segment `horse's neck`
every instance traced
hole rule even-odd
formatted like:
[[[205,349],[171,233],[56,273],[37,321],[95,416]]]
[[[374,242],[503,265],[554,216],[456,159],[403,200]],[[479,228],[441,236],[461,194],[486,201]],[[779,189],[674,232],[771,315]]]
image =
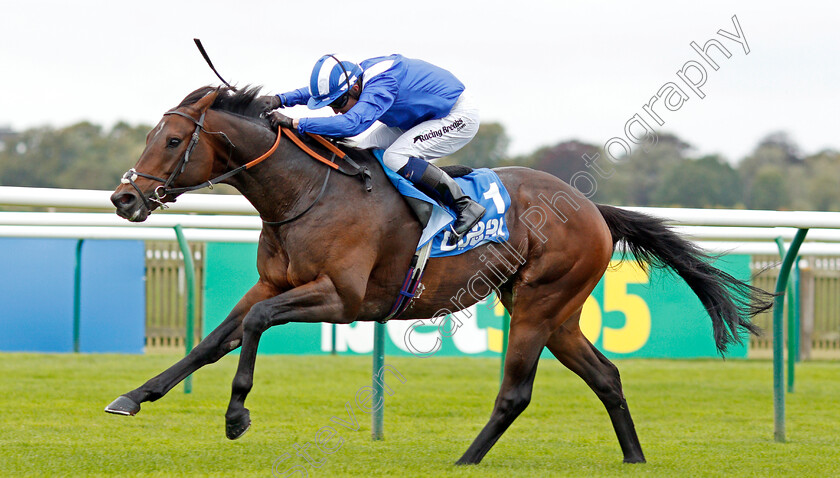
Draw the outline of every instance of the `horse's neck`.
[[[272,155],[253,167],[245,170],[226,181],[248,199],[265,221],[279,221],[286,218],[303,196],[307,196],[313,188],[314,183],[320,180],[322,175],[317,174],[313,162],[300,157],[303,153],[286,138],[282,138],[277,149]],[[259,126],[249,124],[250,128],[243,128],[237,138],[232,140],[237,146],[234,157],[237,164],[245,164],[262,155],[270,149],[276,137]]]

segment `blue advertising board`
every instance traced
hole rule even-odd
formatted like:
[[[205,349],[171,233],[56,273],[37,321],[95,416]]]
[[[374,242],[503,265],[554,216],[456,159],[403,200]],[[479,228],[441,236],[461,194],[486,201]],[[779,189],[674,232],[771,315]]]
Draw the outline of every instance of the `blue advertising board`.
[[[73,348],[73,318],[76,239],[0,238],[0,328],[0,351],[71,352]],[[142,241],[121,241],[87,240],[83,242],[81,259],[80,352],[95,352],[143,353],[145,326],[145,248]]]

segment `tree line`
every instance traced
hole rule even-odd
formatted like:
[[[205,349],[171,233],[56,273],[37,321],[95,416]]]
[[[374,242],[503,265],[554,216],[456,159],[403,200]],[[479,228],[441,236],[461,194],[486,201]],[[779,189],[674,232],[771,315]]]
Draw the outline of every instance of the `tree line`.
[[[592,199],[597,202],[630,206],[646,206],[840,211],[840,152],[831,150],[805,155],[784,132],[771,133],[759,142],[750,154],[733,165],[720,155],[693,155],[691,145],[671,133],[659,133],[657,144],[637,149],[614,163],[606,161],[604,152],[599,146],[573,139],[540,148],[527,155],[509,155],[509,139],[501,123],[484,123],[471,143],[438,164],[461,164],[473,167],[526,166],[547,172],[569,182],[576,173],[590,170],[584,158],[600,155],[600,163],[610,168],[609,177],[600,178]],[[143,149],[150,126],[119,123],[109,129],[86,121],[62,128],[42,127],[15,133],[5,130],[0,133],[0,185],[13,186],[89,189],[113,189],[124,172],[135,163]]]
[[[541,148],[529,154],[517,156],[507,155],[509,140],[499,123],[482,124],[473,142],[444,161],[476,167],[521,165],[548,172],[569,183],[577,172],[592,171],[585,158],[600,156],[601,169],[609,168],[607,179],[600,176],[592,199],[597,202],[617,205],[707,208],[737,208],[779,210],[809,210],[840,211],[840,152],[828,149],[806,156],[785,132],[774,132],[761,139],[749,155],[741,159],[734,165],[719,155],[693,155],[691,145],[671,133],[659,133],[657,143],[645,149],[639,148],[612,164],[600,146],[572,139]]]

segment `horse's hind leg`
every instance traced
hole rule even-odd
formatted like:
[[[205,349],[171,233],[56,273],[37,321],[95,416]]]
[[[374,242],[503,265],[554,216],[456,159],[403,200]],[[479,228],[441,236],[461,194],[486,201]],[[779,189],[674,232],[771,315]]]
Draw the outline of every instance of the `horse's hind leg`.
[[[645,460],[623,392],[619,374],[617,367],[612,363],[586,339],[579,328],[580,310],[552,334],[547,344],[548,348],[560,362],[582,378],[603,403],[609,415],[623,453],[625,463],[643,463]]]
[[[478,464],[485,455],[507,429],[529,404],[540,353],[545,344],[545,332],[541,328],[523,324],[519,327],[511,326],[508,350],[505,360],[503,381],[489,421],[465,453],[455,464]]]
[[[160,398],[185,378],[203,366],[217,361],[222,357],[239,346],[242,336],[242,323],[243,319],[253,304],[271,296],[273,292],[259,282],[244,296],[225,320],[196,346],[188,355],[166,370],[148,381],[138,388],[120,396],[105,408],[105,412],[123,415],[134,415],[139,412],[141,403],[147,401],[154,401]]]
[[[563,276],[557,280],[539,285],[517,285],[515,289],[503,292],[502,301],[509,310],[514,300],[507,354],[505,358],[504,377],[489,421],[465,453],[456,464],[478,464],[504,432],[529,404],[540,353],[554,329],[581,307],[596,283],[590,279],[591,274],[587,273],[580,275],[576,273]]]

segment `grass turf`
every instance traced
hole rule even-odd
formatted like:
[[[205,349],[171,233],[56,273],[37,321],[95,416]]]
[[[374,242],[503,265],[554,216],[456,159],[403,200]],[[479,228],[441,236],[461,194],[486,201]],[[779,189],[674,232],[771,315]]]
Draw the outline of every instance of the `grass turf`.
[[[637,360],[618,361],[626,395],[648,463],[643,465],[625,465],[606,412],[593,393],[573,374],[554,361],[541,362],[531,404],[478,466],[453,466],[486,422],[498,389],[498,360],[454,358],[387,358],[406,380],[387,379],[395,394],[385,400],[385,441],[372,442],[370,417],[355,405],[356,391],[370,384],[371,357],[262,356],[258,359],[254,387],[247,402],[254,425],[242,439],[231,442],[224,437],[224,415],[237,358],[231,356],[194,374],[194,393],[185,396],[180,385],[158,402],[145,404],[136,418],[105,414],[101,409],[117,396],[132,389],[176,361],[176,356],[1,354],[0,361],[0,476],[158,476],[269,477],[276,459],[288,453],[287,460],[274,466],[277,477],[299,465],[311,476],[636,476],[838,476],[840,467],[840,362],[808,362],[797,366],[797,391],[787,397],[787,444],[773,442],[772,374],[770,361],[713,360],[691,361]],[[311,445],[308,451],[319,468],[294,454],[308,442],[314,443],[319,430],[329,425],[341,436],[341,449],[326,455]],[[360,429],[353,432],[331,421],[331,416],[352,422],[344,405],[349,401]],[[338,446],[337,436],[326,446]]]

